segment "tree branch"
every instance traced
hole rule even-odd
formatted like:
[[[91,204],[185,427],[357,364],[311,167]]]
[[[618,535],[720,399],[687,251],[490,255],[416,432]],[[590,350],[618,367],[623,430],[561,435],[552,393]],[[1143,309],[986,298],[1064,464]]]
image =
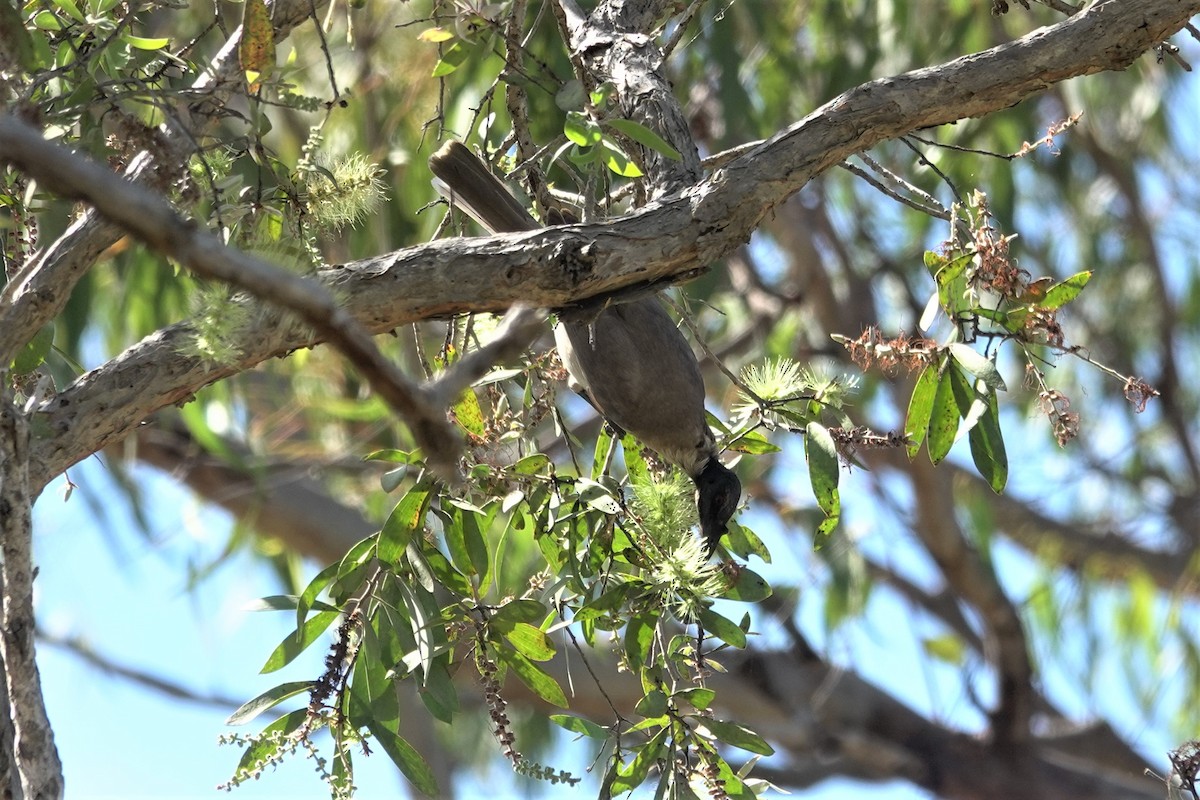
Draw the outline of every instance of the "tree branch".
[[[12,745],[12,751],[1,755],[8,783],[3,787],[5,795],[27,800],[52,800],[63,796],[64,789],[62,768],[44,703],[39,674],[35,658],[33,596],[33,582],[36,572],[32,563],[32,504],[34,496],[29,478],[30,427],[28,417],[13,404],[12,391],[6,379],[0,382],[0,486],[0,592],[3,596],[0,648],[8,707],[12,715],[12,725],[0,739]],[[19,776],[19,788],[14,779]]]

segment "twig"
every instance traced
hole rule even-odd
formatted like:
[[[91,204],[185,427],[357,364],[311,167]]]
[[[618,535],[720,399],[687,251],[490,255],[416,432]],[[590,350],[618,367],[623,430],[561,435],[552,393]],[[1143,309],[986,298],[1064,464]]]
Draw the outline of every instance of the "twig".
[[[83,661],[90,666],[108,675],[126,680],[172,699],[200,705],[231,709],[237,709],[243,701],[232,697],[214,694],[202,694],[195,690],[144,671],[117,663],[95,652],[85,639],[75,636],[66,636],[51,634],[39,628],[36,636],[40,643],[65,650]]]
[[[425,392],[434,404],[440,408],[449,405],[468,387],[484,376],[493,365],[512,361],[527,349],[532,341],[546,328],[547,311],[527,307],[515,306],[505,316],[492,339],[485,345],[469,352],[425,385]]]

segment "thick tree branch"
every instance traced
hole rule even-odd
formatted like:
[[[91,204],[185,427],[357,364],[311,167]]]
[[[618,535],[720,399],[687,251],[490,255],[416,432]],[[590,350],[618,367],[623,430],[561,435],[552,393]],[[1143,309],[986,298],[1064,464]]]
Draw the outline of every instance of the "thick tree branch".
[[[36,572],[32,562],[32,504],[34,495],[29,479],[30,426],[28,416],[13,404],[11,390],[5,381],[0,386],[0,490],[0,592],[3,596],[0,636],[0,659],[5,680],[6,703],[12,715],[11,729],[6,729],[0,740],[12,745],[12,751],[0,755],[7,783],[3,787],[4,795],[26,800],[52,800],[63,796],[64,789],[62,768],[44,703],[34,644],[35,622],[33,607],[33,583]]]
[[[1200,0],[1107,0],[1063,22],[988,51],[853,89],[792,127],[737,158],[681,196],[663,199],[606,225],[582,224],[486,238],[440,241],[324,271],[323,277],[343,300],[345,309],[371,331],[386,331],[408,322],[464,312],[500,312],[519,302],[541,307],[559,307],[634,285],[681,279],[739,246],[767,213],[818,173],[862,149],[913,130],[1006,108],[1058,81],[1107,69],[1120,69],[1182,27],[1200,8]],[[123,437],[155,409],[181,401],[206,384],[316,341],[312,335],[287,335],[271,326],[261,325],[245,332],[246,350],[238,363],[215,368],[178,354],[178,343],[187,337],[186,325],[163,329],[77,381],[40,409],[49,435],[33,446],[37,462],[30,480],[37,489],[79,459]]]

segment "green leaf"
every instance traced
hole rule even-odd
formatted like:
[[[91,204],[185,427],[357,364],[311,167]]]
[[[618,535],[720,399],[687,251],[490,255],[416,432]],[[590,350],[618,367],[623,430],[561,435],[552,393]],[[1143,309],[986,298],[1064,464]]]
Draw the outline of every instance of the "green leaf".
[[[486,578],[489,571],[489,553],[480,525],[481,517],[486,521],[494,516],[456,507],[451,523],[444,531],[446,543],[453,563],[458,570],[466,575],[480,575],[480,592],[487,593]]]
[[[620,118],[615,118],[601,121],[603,125],[614,129],[640,144],[663,155],[672,160],[678,161],[682,159],[680,153],[663,139],[645,126],[631,120]]]
[[[960,343],[953,343],[948,346],[949,352],[956,362],[968,373],[983,381],[992,391],[1006,391],[1007,388],[993,360],[982,355],[967,345]]]
[[[631,178],[641,177],[643,173],[630,157],[620,149],[612,144],[607,139],[601,143],[602,156],[606,167],[614,173],[622,177]]]
[[[42,326],[24,346],[11,363],[11,371],[18,376],[23,376],[29,374],[42,365],[52,349],[55,330],[54,322],[49,322]]]
[[[349,689],[351,701],[351,724],[359,726],[369,726],[372,722],[381,723],[399,720],[400,710],[395,686],[389,674],[389,665],[384,663],[382,656],[383,648],[379,645],[378,614],[374,622],[363,627],[363,639],[359,655],[355,661]]]
[[[431,769],[424,759],[398,732],[399,719],[386,722],[373,722],[367,726],[379,745],[388,755],[412,785],[420,792],[430,797],[435,797],[439,795],[438,785]]]
[[[957,311],[966,307],[965,296],[967,287],[965,273],[973,260],[972,254],[965,254],[952,259],[928,250],[925,254],[925,264],[937,283],[939,302],[942,307],[951,318],[955,317]]]
[[[929,363],[917,379],[910,401],[905,422],[905,434],[909,440],[908,455],[910,459],[916,455],[927,434],[932,416],[938,383],[938,370],[935,364]]]
[[[419,41],[430,43],[438,43],[448,41],[456,37],[449,29],[438,26],[424,29],[417,37]]]
[[[727,449],[752,455],[757,455],[780,452],[781,448],[773,444],[769,440],[761,431],[753,430],[738,437],[728,444]]]
[[[939,464],[949,452],[955,440],[961,415],[954,393],[954,379],[953,375],[956,371],[947,358],[943,363],[944,367],[938,379],[931,414],[928,449],[931,463]]]
[[[335,577],[341,565],[336,563],[328,566],[320,572],[312,579],[298,598],[295,607],[297,629],[303,625],[310,609],[314,607],[317,601],[317,597],[321,594]],[[331,610],[322,603],[320,610]]]
[[[600,128],[581,112],[575,111],[567,111],[564,127],[564,134],[572,142],[581,147],[589,147],[600,143],[602,139],[602,132]]]
[[[622,583],[611,587],[596,598],[588,602],[574,613],[574,621],[581,622],[594,619],[607,615],[624,604],[632,584]]]
[[[54,4],[68,14],[71,18],[80,23],[86,23],[87,20],[73,0],[53,0]]]
[[[969,433],[969,442],[973,460],[980,474],[997,494],[1001,493],[1006,485],[1008,473],[1008,464],[998,413],[998,398],[994,392],[988,392],[985,397],[986,409]]]
[[[122,41],[137,49],[151,51],[159,50],[167,46],[169,42],[169,38],[151,38],[135,36],[126,34],[122,36]]]
[[[306,621],[303,626],[296,631],[288,634],[275,649],[269,657],[261,670],[262,674],[273,672],[288,664],[320,637],[339,615],[338,611],[323,611],[316,614]]]
[[[617,774],[611,785],[613,795],[626,793],[639,786],[644,782],[650,769],[657,761],[663,751],[666,738],[669,728],[663,728],[651,740],[641,747],[629,765],[619,765],[616,770]]]
[[[470,49],[461,42],[455,42],[443,52],[432,72],[431,77],[438,78],[451,74],[461,66],[470,56]]]
[[[418,690],[419,696],[426,707],[435,718],[448,724],[453,723],[453,718],[459,709],[456,687],[446,665],[447,657],[441,656],[431,663],[428,670],[422,670],[424,680]]]
[[[548,703],[563,708],[569,708],[567,699],[557,681],[535,664],[517,652],[503,649],[497,649],[497,658],[508,666],[517,677],[530,689]]]
[[[552,640],[539,628],[524,622],[519,622],[503,634],[504,638],[519,652],[524,656],[534,661],[548,661],[556,654],[556,648]]]
[[[726,643],[738,649],[745,649],[747,642],[746,633],[734,622],[716,613],[710,608],[702,608],[698,614],[699,622],[705,632],[714,635]]]
[[[562,714],[554,714],[549,716],[550,721],[571,732],[597,739],[607,739],[608,731],[604,728],[591,721],[581,717]]]
[[[762,737],[738,723],[705,718],[700,720],[700,724],[709,730],[715,738],[724,743],[754,753],[765,756],[774,755],[774,750]]]
[[[764,600],[772,595],[772,590],[768,582],[760,575],[752,570],[743,567],[737,571],[736,581],[721,595],[721,599],[755,603]]]
[[[227,718],[226,724],[232,726],[245,724],[284,700],[310,690],[314,684],[312,681],[301,681],[282,684],[266,691],[255,698],[245,703]]]
[[[389,565],[397,563],[413,538],[415,533],[423,528],[425,519],[433,495],[431,483],[423,480],[417,483],[399,500],[382,527],[379,536],[378,558]]]
[[[646,718],[658,718],[663,716],[667,711],[667,698],[664,692],[659,689],[653,689],[642,697],[635,706],[635,711],[642,716]]]
[[[538,624],[546,617],[548,610],[543,603],[532,599],[510,600],[492,614],[488,621],[490,628],[504,633],[511,630],[519,623],[526,623],[532,625]]]
[[[482,408],[479,402],[478,397],[473,389],[467,388],[459,397],[452,407],[452,415],[455,422],[467,433],[478,440],[485,436],[486,424]]]
[[[715,697],[715,691],[711,689],[703,687],[695,687],[676,692],[673,696],[676,698],[682,699],[688,703],[694,708],[701,711],[709,707]]]
[[[581,478],[577,483],[579,499],[591,507],[610,515],[615,515],[621,513],[621,505],[611,489],[604,485],[595,481]]]
[[[966,649],[964,643],[956,635],[947,634],[942,636],[922,639],[922,646],[927,655],[946,663],[958,666],[963,664],[966,656]]]
[[[648,658],[659,616],[657,610],[642,612],[631,617],[626,626],[624,641],[627,659],[632,669],[637,670],[643,666]]]
[[[631,435],[626,433],[621,442],[626,469],[631,481],[649,481],[649,470],[645,459],[642,454],[642,445]]]
[[[747,559],[752,555],[758,555],[765,563],[771,563],[771,556],[766,546],[753,530],[731,520],[727,527],[726,547],[733,554],[743,559]]]
[[[551,464],[550,458],[542,453],[535,453],[520,459],[510,468],[514,473],[522,475],[532,475],[541,473],[545,467]]]
[[[1093,275],[1091,271],[1082,271],[1057,284],[1048,290],[1042,302],[1038,304],[1041,309],[1052,310],[1060,308],[1077,297]]]
[[[811,485],[818,504],[825,516],[814,536],[814,546],[819,547],[837,525],[840,517],[840,500],[838,491],[839,465],[835,443],[828,429],[819,423],[811,422],[806,426],[805,447]]]

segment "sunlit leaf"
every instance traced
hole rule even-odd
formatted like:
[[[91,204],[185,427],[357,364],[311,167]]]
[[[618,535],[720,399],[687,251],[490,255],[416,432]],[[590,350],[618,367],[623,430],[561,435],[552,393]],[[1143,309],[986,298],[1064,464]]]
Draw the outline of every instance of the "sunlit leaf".
[[[738,723],[705,718],[699,721],[716,739],[726,744],[761,755],[769,756],[774,754],[774,750],[762,737]]]
[[[595,723],[581,717],[562,714],[553,714],[548,717],[554,723],[571,732],[602,740],[608,738],[608,731]]]
[[[603,125],[613,128],[636,142],[673,160],[679,161],[683,158],[678,151],[650,129],[634,121],[622,118],[615,118],[601,121]]]
[[[568,708],[569,704],[565,695],[556,680],[531,661],[515,651],[503,649],[497,649],[497,658],[508,666],[517,677],[530,689],[545,701],[560,708]]]
[[[1043,309],[1052,310],[1060,308],[1077,297],[1089,281],[1092,275],[1092,271],[1084,271],[1075,274],[1063,281],[1055,285],[1047,291],[1045,297],[1038,305]]]
[[[323,611],[314,615],[305,622],[298,632],[289,633],[272,652],[261,670],[263,674],[275,671],[288,664],[320,637],[339,615],[337,611]]]
[[[705,632],[715,636],[726,643],[738,649],[744,649],[747,643],[746,633],[737,624],[715,612],[710,608],[702,608],[698,616],[699,622]]]
[[[311,680],[285,683],[268,690],[251,700],[245,703],[229,716],[226,721],[226,725],[239,725],[247,723],[268,709],[289,698],[309,691],[314,684]]]

